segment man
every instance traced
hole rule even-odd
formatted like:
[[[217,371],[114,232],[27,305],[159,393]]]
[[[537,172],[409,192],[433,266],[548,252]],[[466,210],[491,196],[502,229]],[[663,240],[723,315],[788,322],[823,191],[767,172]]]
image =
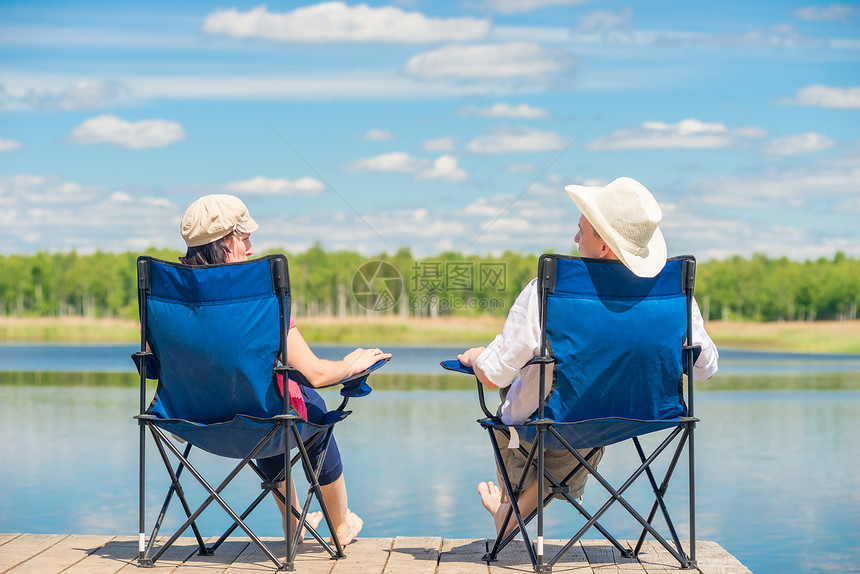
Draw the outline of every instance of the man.
[[[603,187],[569,186],[565,189],[582,213],[574,240],[582,257],[596,259],[619,260],[638,277],[655,277],[666,263],[666,245],[659,227],[662,217],[661,209],[652,195],[643,185],[633,179],[622,177]],[[489,388],[499,388],[502,399],[498,414],[504,424],[515,426],[523,423],[538,409],[539,365],[524,366],[531,359],[540,354],[540,325],[537,280],[533,279],[524,289],[513,304],[502,331],[488,346],[469,349],[457,357],[461,363],[472,367],[479,380]],[[702,351],[694,366],[694,375],[697,380],[707,380],[717,371],[718,351],[704,329],[703,319],[697,305],[693,300],[693,331],[695,344],[702,346]],[[491,482],[482,482],[477,486],[483,505],[493,516],[498,533],[510,504],[502,491]],[[547,450],[545,456],[546,469],[554,476],[565,476],[577,465],[577,459],[565,450]],[[504,462],[513,483],[517,483],[525,465],[525,457],[515,448],[507,448],[506,438],[497,433]],[[538,487],[535,468],[530,467],[518,505],[524,517],[536,508]],[[588,474],[582,468],[569,482],[571,496],[578,497],[582,494]],[[596,467],[603,455],[602,447],[590,461]],[[516,522],[511,519],[505,534],[515,529]],[[582,449],[579,454],[586,456],[590,449]],[[551,393],[551,385],[547,385],[546,393]]]

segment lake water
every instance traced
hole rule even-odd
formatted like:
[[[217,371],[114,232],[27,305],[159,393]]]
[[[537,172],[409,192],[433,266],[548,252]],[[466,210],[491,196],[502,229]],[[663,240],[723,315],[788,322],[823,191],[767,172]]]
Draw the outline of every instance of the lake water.
[[[761,354],[723,351],[720,375],[698,387],[697,414],[702,420],[697,433],[697,527],[699,539],[717,541],[755,572],[860,572],[860,450],[857,440],[860,417],[860,357]],[[137,411],[138,395],[128,356],[132,347],[54,347],[0,346],[0,473],[0,532],[134,534],[137,529],[137,428],[130,417]],[[364,536],[442,536],[450,538],[486,537],[492,534],[492,521],[481,506],[474,487],[480,481],[495,478],[487,437],[474,421],[481,415],[468,378],[441,374],[434,364],[455,354],[456,349],[394,349],[395,359],[372,379],[376,392],[351,404],[355,412],[336,433],[344,458],[351,508],[365,519]],[[578,528],[582,522],[557,502],[549,507],[545,535],[561,538]],[[633,447],[620,445],[608,449],[600,468],[612,477],[628,469]],[[256,512],[251,524],[265,535],[279,535],[280,521],[274,504],[268,503]],[[259,492],[258,480],[248,476],[226,492],[227,499],[238,503]],[[603,522],[621,537],[635,537],[639,531],[621,512],[610,513]],[[149,479],[148,497],[150,522],[163,498],[166,483],[154,474]],[[669,504],[679,510],[686,487],[683,468],[677,472],[668,495]],[[202,524],[213,532],[228,519],[212,506]],[[586,490],[585,505],[603,502],[603,489],[592,483]],[[226,471],[221,461],[200,458],[203,467],[216,476]],[[343,355],[343,347],[319,347],[321,356]],[[150,469],[162,465],[149,447]],[[646,492],[631,492],[630,501],[644,500]],[[196,501],[202,493],[190,488],[189,496]]]

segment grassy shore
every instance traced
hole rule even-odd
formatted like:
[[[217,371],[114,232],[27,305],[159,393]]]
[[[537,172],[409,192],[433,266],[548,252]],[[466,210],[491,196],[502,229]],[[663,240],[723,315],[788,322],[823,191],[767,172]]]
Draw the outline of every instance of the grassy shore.
[[[304,336],[310,343],[334,343],[381,346],[388,345],[443,345],[462,346],[486,344],[499,332],[503,324],[503,318],[480,317],[452,317],[412,319],[403,320],[396,317],[369,317],[296,319]],[[707,329],[718,346],[771,351],[821,353],[860,353],[860,321],[840,322],[787,322],[765,323],[712,321],[707,324]],[[139,328],[136,321],[115,319],[53,318],[25,319],[0,318],[0,341],[7,343],[135,343],[139,341]]]

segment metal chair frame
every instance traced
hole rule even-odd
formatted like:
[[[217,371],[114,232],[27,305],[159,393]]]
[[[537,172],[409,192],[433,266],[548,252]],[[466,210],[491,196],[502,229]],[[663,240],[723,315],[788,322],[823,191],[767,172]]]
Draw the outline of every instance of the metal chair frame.
[[[219,484],[213,487],[189,460],[192,444],[188,442],[183,452],[169,437],[170,433],[159,427],[159,418],[148,412],[146,384],[149,364],[157,363],[155,356],[147,347],[146,329],[148,313],[147,297],[151,289],[151,263],[176,267],[189,267],[144,256],[138,259],[138,284],[141,325],[140,351],[133,355],[140,372],[140,413],[135,417],[139,426],[139,549],[137,563],[143,567],[152,567],[190,526],[197,542],[199,555],[211,555],[239,527],[280,570],[293,571],[299,538],[303,526],[333,559],[345,558],[345,553],[337,535],[318,480],[335,424],[352,412],[344,410],[350,397],[345,395],[337,410],[340,418],[328,424],[318,425],[310,423],[291,411],[285,383],[290,376],[304,383],[304,376],[287,366],[287,347],[286,340],[289,320],[290,296],[287,260],[282,254],[264,257],[270,262],[274,294],[278,298],[281,364],[273,366],[273,375],[280,374],[285,382],[282,398],[283,412],[257,421],[270,426],[252,450],[236,464]],[[273,493],[298,520],[299,527],[293,531],[292,520],[286,520],[284,535],[285,561],[281,561],[248,526],[245,521],[254,509],[265,499],[269,492]],[[146,436],[149,431],[170,479],[170,486],[150,535],[146,538]],[[222,491],[245,467],[249,467],[260,477],[262,492],[240,515],[221,496]],[[267,442],[280,433],[285,435],[284,468],[274,481],[268,481],[254,462],[254,458]],[[213,502],[217,502],[234,522],[213,544],[207,546],[196,523],[199,516]],[[290,484],[292,467],[300,461],[310,479],[307,495],[299,511],[293,505],[291,488],[285,488],[286,496],[279,491],[280,484]],[[159,531],[175,494],[187,519],[171,536],[156,549]],[[193,512],[189,506],[180,479],[185,468],[209,495]],[[313,499],[318,501],[334,543],[334,548],[313,528],[305,522]],[[325,441],[316,468],[311,464],[307,449],[320,440]],[[316,433],[303,441],[297,424],[316,428]],[[370,370],[336,383],[340,385],[364,381]],[[291,459],[290,452],[294,445],[298,451]]]
[[[557,427],[578,423],[560,422],[545,418],[544,411],[550,397],[540,401],[535,419],[523,425],[537,427],[536,438],[529,450],[520,444],[517,448],[526,458],[526,466],[534,466],[550,485],[547,493],[543,480],[538,480],[538,506],[527,516],[523,517],[517,504],[511,504],[495,539],[483,559],[489,563],[497,560],[498,553],[521,533],[535,572],[548,572],[591,527],[595,528],[625,557],[637,557],[649,533],[675,558],[683,569],[696,569],[694,430],[698,419],[693,416],[694,384],[692,369],[686,368],[687,388],[686,403],[683,399],[683,389],[679,387],[679,394],[687,413],[647,457],[637,434],[631,438],[641,463],[624,483],[615,489],[590,463],[598,448],[593,448],[584,456],[569,444]],[[556,495],[562,495],[587,521],[555,555],[547,560],[544,555],[544,509]],[[555,385],[555,368],[549,377],[545,371],[556,362],[547,340],[547,296],[555,286],[555,261],[560,259],[583,260],[578,257],[558,255],[542,255],[539,262],[539,295],[541,314],[541,354],[528,363],[540,365],[539,396],[544,398],[548,378]],[[664,500],[669,483],[686,446],[688,451],[690,544],[688,553],[684,550]],[[486,417],[478,421],[488,432],[500,473],[502,485],[509,500],[516,501],[523,490],[526,473],[522,473],[517,485],[513,484],[502,462],[501,451],[494,432],[500,432],[510,440],[510,431],[487,406],[482,385],[478,380],[477,387],[480,406]],[[592,515],[570,494],[567,482],[583,467],[610,494],[608,500]],[[616,501],[643,527],[633,550],[622,544],[598,521]],[[690,343],[692,339],[692,297],[695,279],[695,259],[690,255],[669,260],[683,259],[683,291],[687,299],[686,344],[680,348],[686,365],[692,365],[699,347]],[[578,463],[561,481],[545,470],[544,455],[547,432],[577,459]],[[622,496],[642,474],[646,475],[655,499],[646,519]],[[659,486],[650,465],[676,441],[671,461]],[[671,543],[653,527],[653,522],[659,509],[666,522]],[[534,545],[530,540],[526,526],[537,517],[537,535]],[[459,368],[443,362],[443,368],[470,373],[471,369]],[[511,534],[503,535],[512,519],[517,522]]]

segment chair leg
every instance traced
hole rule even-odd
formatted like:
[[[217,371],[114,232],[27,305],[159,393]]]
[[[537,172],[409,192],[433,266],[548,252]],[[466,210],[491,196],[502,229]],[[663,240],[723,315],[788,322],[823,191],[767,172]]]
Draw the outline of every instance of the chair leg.
[[[301,442],[298,431],[295,427],[293,429],[296,439],[299,443],[299,455],[305,468],[311,469],[310,473],[313,479],[311,482],[308,497],[302,511],[300,524],[304,522],[310,504],[312,492],[320,505],[325,520],[331,534],[331,538],[335,545],[335,550],[333,554],[330,546],[318,537],[317,538],[329,552],[333,558],[344,558],[346,557],[341,544],[328,508],[325,502],[319,482],[319,476],[332,434],[333,428],[329,427],[325,432],[323,449],[316,468],[313,467],[306,449]]]
[[[144,544],[144,540],[141,540],[142,554],[138,561],[141,566],[152,566],[157,558],[150,556],[168,508],[175,492],[187,517],[191,515],[190,509],[181,486],[180,479],[184,465],[180,463],[175,472],[161,442],[167,439],[152,432],[155,444],[171,480],[170,486],[148,541]],[[199,547],[198,555],[204,556],[212,553],[211,549],[207,548],[197,527],[196,523],[192,523],[191,526]],[[186,460],[191,449],[191,445],[187,444],[184,454]]]
[[[689,568],[697,568],[696,551],[696,533],[695,510],[695,464],[694,433],[695,423],[688,423],[687,432],[689,443],[688,447],[689,465],[689,501],[690,523],[690,537]]]
[[[156,539],[171,501],[174,493],[176,494],[187,518],[191,516],[191,511],[184,494],[180,481],[181,474],[185,467],[181,462],[177,467],[176,471],[173,470],[167,455],[163,447],[159,442],[160,439],[156,439],[156,445],[171,480],[171,484],[151,534],[147,550],[151,549]],[[212,555],[214,548],[206,547],[195,521],[191,523],[191,527],[199,547],[198,555],[203,556]],[[192,445],[188,443],[183,454],[184,458],[187,460],[191,451]]]
[[[620,553],[623,557],[632,558],[635,554],[620,544],[613,535],[595,520],[593,525]],[[544,473],[545,478],[556,488],[557,488],[571,480],[580,469],[585,468],[579,463],[560,483],[546,471]],[[591,514],[571,496],[566,492],[562,494],[567,502],[571,504],[587,521],[592,519]],[[585,461],[590,462],[599,450],[599,448],[593,448],[585,457]],[[552,493],[544,499],[544,507],[552,500]],[[529,522],[529,517],[525,522]]]
[[[213,488],[197,470],[167,438],[160,429],[153,426],[151,430],[160,437],[161,441],[184,466],[210,495],[191,515],[150,559],[153,564],[163,554],[212,502],[216,501],[247,534],[268,558],[274,562],[279,569],[285,566],[280,561],[220,496],[220,492],[224,489],[277,431],[280,425],[274,425],[270,431],[258,444],[228,475],[217,488]]]
[[[622,496],[627,489],[653,462],[678,435],[682,430],[679,426],[662,442],[652,454],[617,490],[572,447],[567,442],[554,428],[550,427],[550,431],[560,443],[572,453],[595,479],[610,493],[610,497],[607,501],[548,564],[550,566],[554,565],[572,546],[609,508],[616,500],[656,539],[663,545],[684,568],[688,567],[688,560],[674,549]]]
[[[492,428],[488,428],[489,435],[504,487],[510,502],[510,507],[500,527],[493,547],[489,554],[481,559],[490,562],[495,561],[499,551],[516,536],[517,530],[522,534],[532,565],[537,565],[536,553],[529,540],[528,534],[525,528],[526,524],[523,519],[517,503],[525,478],[526,473],[524,471],[518,481],[517,488],[514,489],[502,460],[500,449]],[[504,532],[510,520],[512,513],[516,518],[518,527],[504,540]],[[528,467],[533,459],[538,444],[534,444],[529,454],[524,468]]]
[[[687,439],[687,434],[683,433],[666,473],[659,488],[649,466],[646,472],[650,483],[655,496],[655,501],[649,513],[647,520],[648,524],[652,524],[658,508],[661,510],[672,538],[680,555],[684,553],[683,549],[673,523],[664,502],[664,497],[669,485],[669,482],[679,459]],[[646,458],[638,437],[634,437],[633,441],[636,449],[641,461],[644,462]],[[647,530],[643,528],[634,551],[638,554],[647,534]]]

